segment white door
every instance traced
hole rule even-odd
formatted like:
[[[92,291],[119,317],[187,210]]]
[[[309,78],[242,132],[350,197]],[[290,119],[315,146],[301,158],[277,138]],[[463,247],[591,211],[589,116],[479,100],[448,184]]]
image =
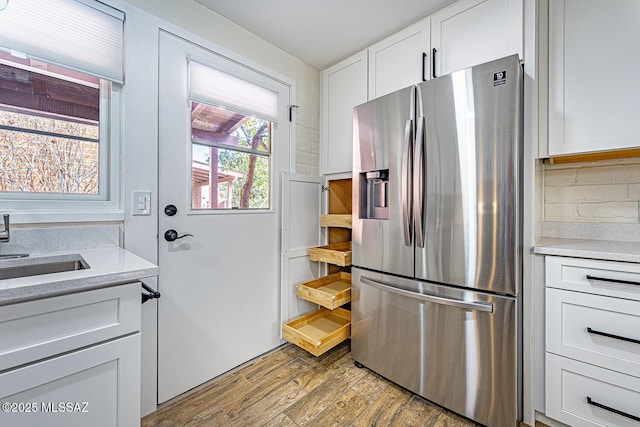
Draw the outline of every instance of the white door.
[[[159,301],[158,340],[158,401],[163,402],[280,345],[279,245],[280,173],[289,169],[290,151],[288,111],[289,86],[170,34],[161,33],[159,67],[159,286],[162,297]]]

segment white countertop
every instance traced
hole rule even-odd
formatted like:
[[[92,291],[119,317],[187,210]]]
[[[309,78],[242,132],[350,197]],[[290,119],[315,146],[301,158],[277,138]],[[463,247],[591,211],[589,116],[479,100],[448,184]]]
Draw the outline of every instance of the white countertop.
[[[106,248],[86,249],[51,253],[32,254],[29,259],[70,254],[80,254],[88,264],[90,268],[80,270],[17,278],[0,280],[0,305],[77,292],[131,282],[158,275],[158,267],[151,263],[119,247],[110,247]],[[0,260],[0,268],[14,264],[19,260]]]
[[[534,245],[534,254],[551,255],[604,260],[640,263],[640,243],[636,242],[628,242],[597,240],[569,239],[556,238],[543,238]]]

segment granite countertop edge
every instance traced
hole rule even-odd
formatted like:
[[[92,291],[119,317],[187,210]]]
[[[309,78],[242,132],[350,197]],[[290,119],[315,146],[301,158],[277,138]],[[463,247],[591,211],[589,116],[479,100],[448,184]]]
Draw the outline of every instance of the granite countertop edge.
[[[629,242],[598,240],[554,238],[542,238],[534,245],[533,252],[536,254],[561,256],[623,262],[640,263],[640,242]]]
[[[158,267],[136,255],[119,247],[110,247],[108,248],[84,249],[70,251],[32,254],[29,258],[33,259],[43,257],[79,254],[86,260],[90,268],[81,270],[10,279],[0,280],[0,305],[4,305],[101,288],[133,282],[158,275]],[[5,266],[10,266],[12,262],[9,260],[0,262],[0,269],[5,261]]]

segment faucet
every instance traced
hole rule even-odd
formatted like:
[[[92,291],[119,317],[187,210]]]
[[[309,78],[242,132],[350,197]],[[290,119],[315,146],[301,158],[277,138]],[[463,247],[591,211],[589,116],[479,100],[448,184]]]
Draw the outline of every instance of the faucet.
[[[3,214],[4,226],[4,230],[0,232],[0,243],[6,243],[10,241],[10,223],[9,218],[10,218],[9,214]],[[8,259],[28,257],[30,254],[0,254],[0,260],[4,259]]]
[[[0,243],[5,243],[10,241],[10,223],[9,218],[10,218],[9,214],[5,214],[3,215],[4,223],[4,231],[0,231]]]

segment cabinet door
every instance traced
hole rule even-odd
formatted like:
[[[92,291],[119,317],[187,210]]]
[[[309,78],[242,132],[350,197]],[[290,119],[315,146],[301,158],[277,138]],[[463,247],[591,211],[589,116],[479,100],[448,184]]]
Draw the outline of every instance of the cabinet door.
[[[41,426],[66,427],[81,427],[88,426],[103,427],[132,426],[139,425],[140,415],[140,334],[135,334],[127,337],[102,344],[29,365],[0,374],[0,400],[3,404],[3,410],[0,414],[0,425],[31,427]]]
[[[317,306],[296,297],[296,285],[319,277],[325,272],[320,263],[310,262],[309,257],[309,248],[325,244],[327,239],[320,224],[320,215],[326,211],[326,194],[323,190],[327,184],[326,177],[300,175],[296,174],[282,173],[282,184],[281,271],[281,322],[285,323],[313,310]]]
[[[516,53],[522,58],[523,0],[462,0],[436,14],[431,17],[431,45],[435,52],[434,58],[435,64],[434,71],[437,76],[486,62]]]
[[[321,102],[321,174],[343,173],[352,171],[353,121],[353,107],[367,101],[367,52],[363,51],[325,70],[321,74],[322,91]]]
[[[428,79],[430,75],[430,20],[427,18],[369,47],[369,98],[370,100]]]
[[[640,3],[636,0],[620,0],[603,2],[599,0],[555,0],[550,2],[549,19],[549,155],[556,155],[627,148],[640,146],[640,81],[638,77],[640,42]]]

